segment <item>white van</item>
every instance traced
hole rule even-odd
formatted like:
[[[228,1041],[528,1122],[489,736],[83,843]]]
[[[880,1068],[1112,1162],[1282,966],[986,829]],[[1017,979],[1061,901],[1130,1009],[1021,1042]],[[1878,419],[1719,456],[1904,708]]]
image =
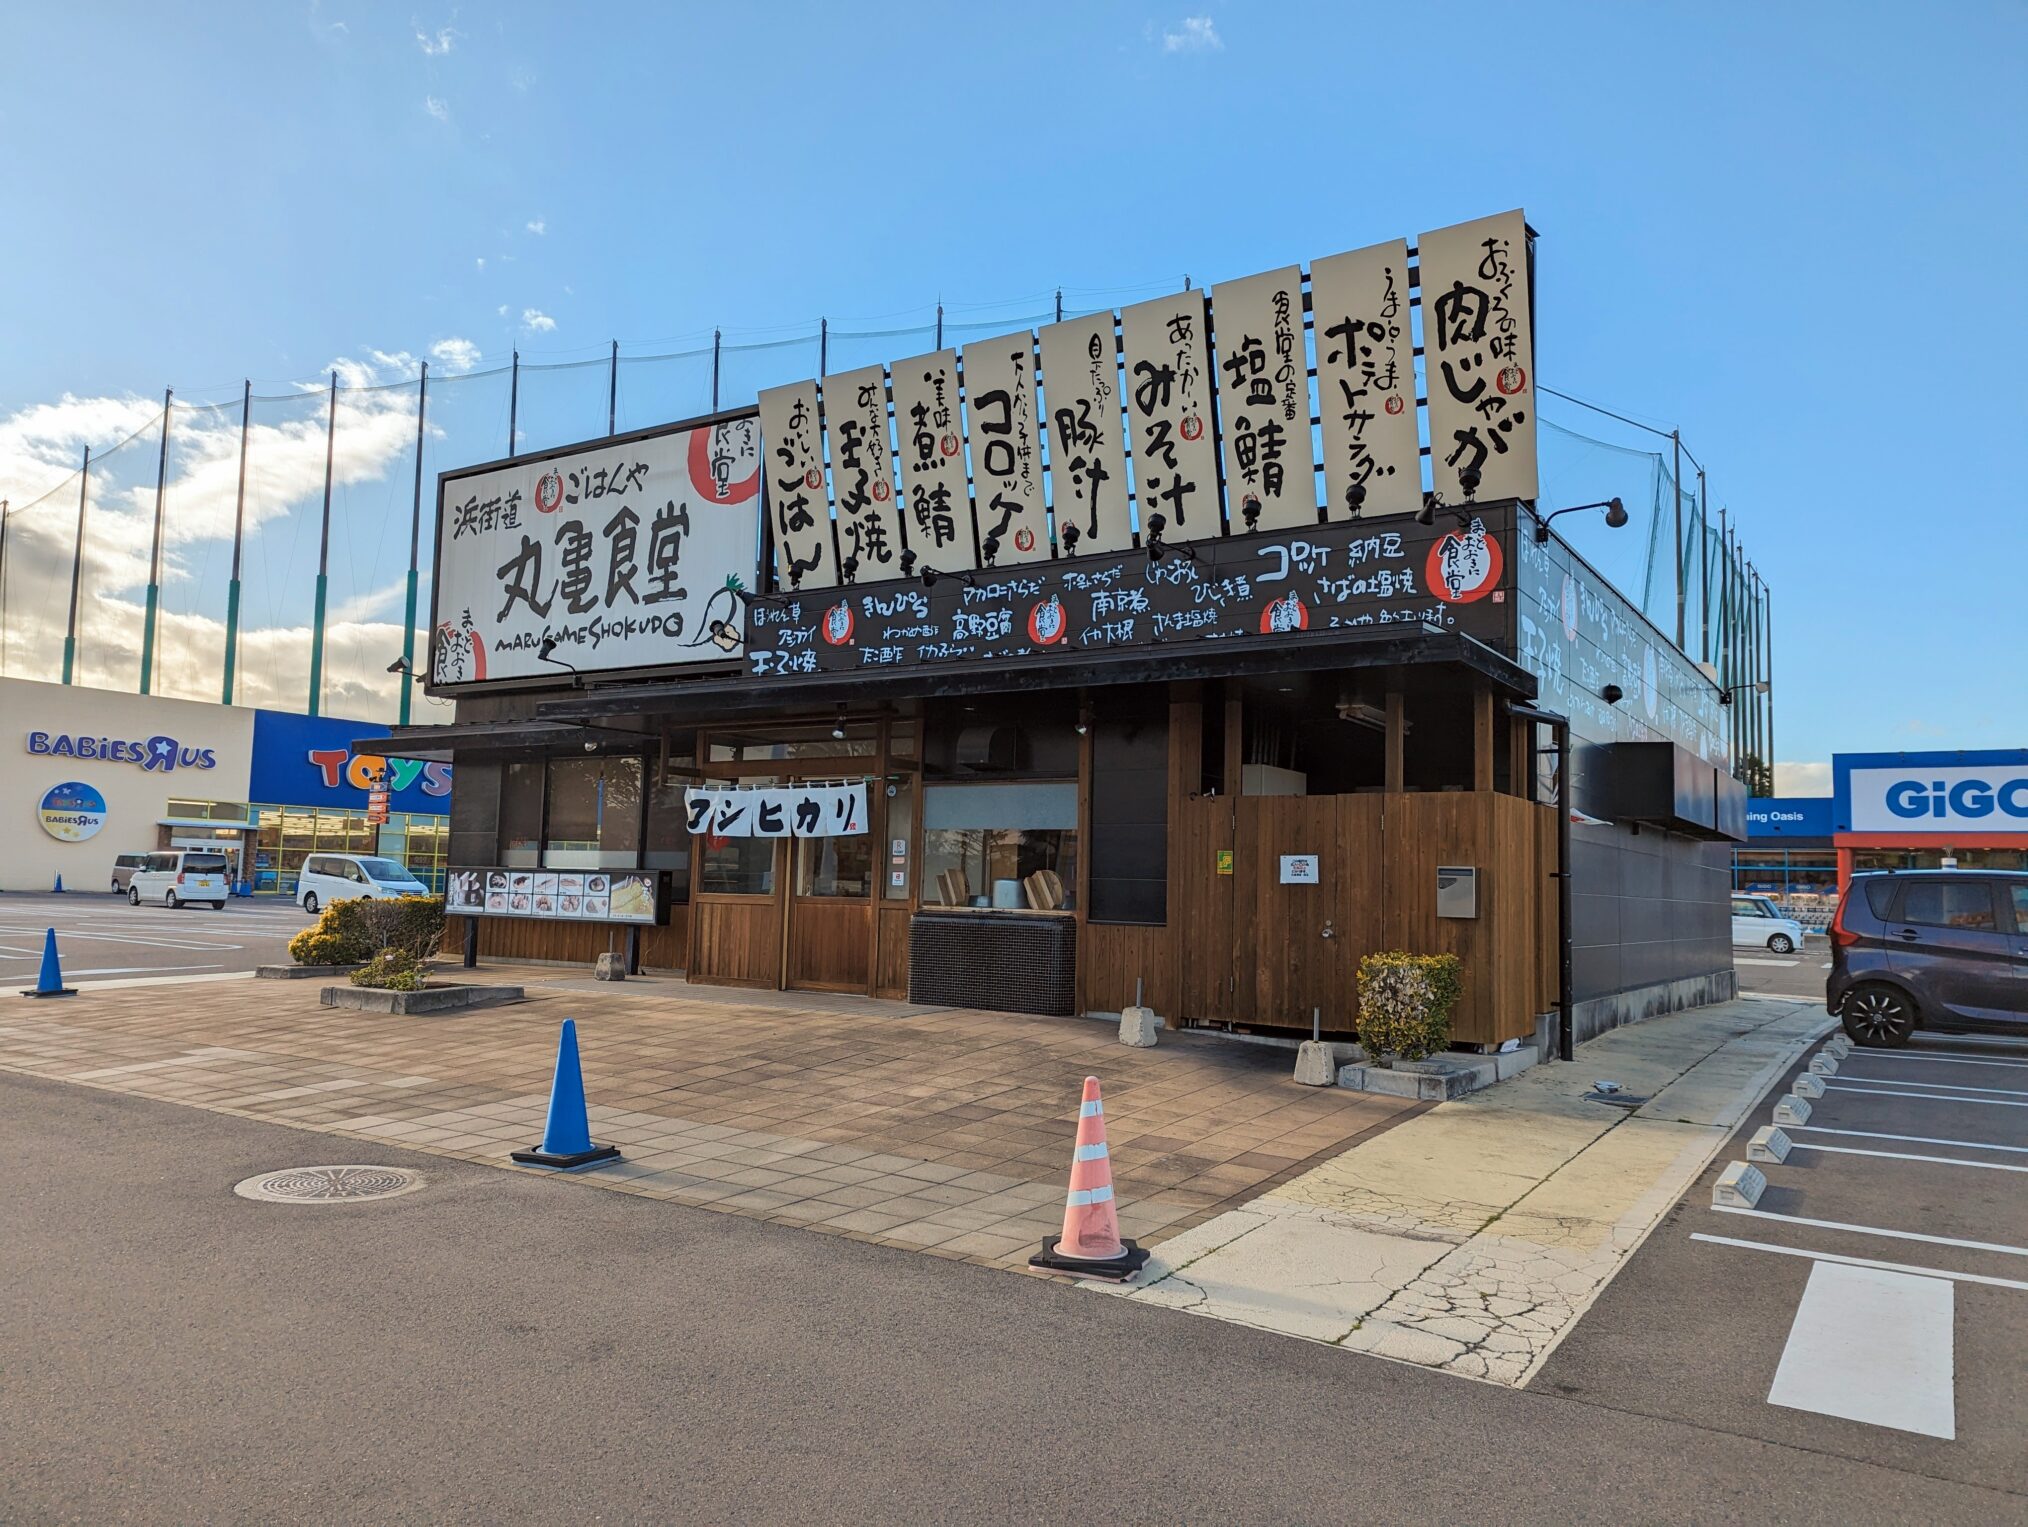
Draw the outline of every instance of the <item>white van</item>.
[[[208,902],[215,910],[223,910],[230,891],[228,857],[219,851],[177,849],[149,853],[143,866],[133,870],[128,883],[128,899],[133,906],[156,900],[172,909],[188,902]]]
[[[313,854],[305,859],[294,896],[304,911],[316,916],[324,905],[334,901],[356,898],[391,898],[406,895],[429,895],[428,888],[401,863],[382,857],[349,855]]]

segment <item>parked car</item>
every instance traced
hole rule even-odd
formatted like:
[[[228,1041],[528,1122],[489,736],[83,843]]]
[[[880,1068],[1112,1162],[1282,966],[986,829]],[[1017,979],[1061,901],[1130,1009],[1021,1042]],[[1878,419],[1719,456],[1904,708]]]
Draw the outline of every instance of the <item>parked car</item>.
[[[1731,899],[1732,943],[1735,947],[1753,947],[1764,948],[1778,955],[1790,954],[1803,945],[1804,929],[1798,921],[1785,915],[1767,897],[1735,894]]]
[[[1853,878],[1830,927],[1833,965],[1827,987],[1827,1006],[1858,1045],[1903,1045],[1917,1027],[1952,1032],[1999,1032],[2028,1035],[2028,871],[1888,871]]]
[[[116,894],[123,894],[129,891],[134,873],[145,866],[150,856],[147,852],[132,852],[117,855],[112,868],[110,879],[110,889]]]
[[[314,854],[306,858],[296,886],[296,901],[306,912],[315,915],[329,902],[359,898],[389,898],[407,895],[428,895],[428,888],[407,867],[394,860],[373,856]]]
[[[230,891],[228,857],[221,852],[194,850],[169,850],[146,854],[145,864],[133,870],[128,882],[128,900],[137,907],[146,901],[159,901],[172,909],[190,902],[207,902],[216,910],[222,910]]]

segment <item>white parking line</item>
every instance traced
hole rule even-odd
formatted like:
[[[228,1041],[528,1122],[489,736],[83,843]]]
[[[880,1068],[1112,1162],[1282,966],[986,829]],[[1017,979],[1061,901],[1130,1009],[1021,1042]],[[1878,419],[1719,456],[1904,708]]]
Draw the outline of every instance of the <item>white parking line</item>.
[[[2028,1173],[2028,1165],[1971,1161],[1961,1158],[1816,1144],[1810,1142],[1791,1140],[1791,1150],[1797,1149],[1840,1154],[1922,1162]]]
[[[2028,1101],[2016,1102],[2001,1098],[1967,1097],[1934,1092],[1883,1091],[1873,1092],[1864,1087],[1847,1085],[1839,1082],[1827,1082],[1826,1091],[1843,1091],[1871,1097],[1901,1097],[1987,1106],[2005,1106],[2028,1107]]]
[[[64,971],[65,977],[82,977],[100,975],[120,975],[159,972],[214,970],[223,968],[216,964],[139,967],[107,967]]]
[[[1890,1053],[1878,1051],[1854,1051],[1848,1058],[1847,1063],[1861,1059],[1885,1062],[1920,1061],[1926,1062],[2028,1069],[2028,1061],[2000,1059],[1984,1059],[1954,1055],[1949,1056],[1912,1053]]]
[[[1821,1261],[1813,1266],[1767,1398],[1771,1404],[1949,1440],[1955,1438],[1953,1317],[1955,1289],[1948,1280]]]
[[[2028,1291],[2028,1281],[1876,1260],[1742,1239],[1693,1232],[1690,1238],[1695,1241],[1849,1266],[1873,1268],[1947,1280]]]
[[[1811,1125],[1784,1126],[1785,1131],[1791,1134],[1798,1132],[1825,1133],[1848,1137],[1890,1140],[1901,1142],[1949,1146],[2017,1154],[2028,1154],[2028,1147],[1992,1144],[1947,1138],[1910,1136],[1901,1134],[1853,1130]]]
[[[1764,958],[1752,957],[1735,957],[1735,965],[1743,965],[1786,968],[1793,968],[1802,962],[1795,959]]]
[[[1713,1205],[1712,1212],[1742,1215],[1786,1223],[1917,1242],[2028,1257],[2028,1247],[2023,1247],[1948,1237],[1797,1216],[1771,1211],[1731,1206]]]
[[[1856,1085],[1879,1087],[1917,1087],[1939,1091],[1943,1094],[1971,1092],[1976,1093],[2028,1097],[2028,1089],[1998,1088],[1943,1082],[1926,1082],[1899,1078],[1893,1079],[1863,1078],[1840,1074],[1839,1081]]]

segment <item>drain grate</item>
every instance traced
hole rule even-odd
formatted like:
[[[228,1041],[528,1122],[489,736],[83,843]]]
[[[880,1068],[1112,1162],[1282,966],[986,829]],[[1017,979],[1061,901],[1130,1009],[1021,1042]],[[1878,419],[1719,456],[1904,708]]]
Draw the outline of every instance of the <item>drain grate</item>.
[[[294,1204],[356,1202],[392,1198],[424,1187],[425,1179],[420,1172],[391,1167],[362,1165],[338,1165],[294,1168],[261,1174],[236,1184],[234,1190],[239,1196],[257,1201]]]

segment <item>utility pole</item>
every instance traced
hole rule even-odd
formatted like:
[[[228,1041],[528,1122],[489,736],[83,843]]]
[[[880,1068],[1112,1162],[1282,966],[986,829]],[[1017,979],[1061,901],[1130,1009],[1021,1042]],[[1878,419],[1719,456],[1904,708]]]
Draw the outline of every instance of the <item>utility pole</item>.
[[[140,675],[140,693],[145,696],[151,693],[161,591],[167,456],[173,389],[166,389],[161,421],[157,481],[148,583],[146,593]]]
[[[512,352],[510,383],[510,412],[507,456],[510,460],[517,454],[518,390],[518,377],[519,369],[518,348]]]
[[[85,538],[91,448],[85,446],[81,471],[77,532],[74,545],[67,630],[63,653],[62,682],[66,685],[73,684],[74,680],[78,617]]]
[[[427,392],[427,364],[424,360],[420,368],[411,527],[411,545],[407,571],[402,673],[398,714],[399,724],[409,725],[414,681],[415,633],[419,594],[419,545],[422,510],[423,462]]]
[[[226,623],[222,703],[229,706],[234,702],[239,611],[240,607],[245,494],[251,395],[250,378],[243,381],[242,429],[240,442],[233,542]]]
[[[1681,460],[1680,430],[1672,430],[1671,435],[1674,461],[1671,484],[1675,548],[1674,553],[1676,609],[1675,642],[1679,651],[1684,650],[1686,637],[1684,555],[1682,511]]]
[[[333,482],[337,373],[335,368],[331,375],[327,424],[327,454],[323,493],[318,571],[315,588],[314,623],[308,703],[308,714],[313,717],[320,716],[328,583],[328,559]]]

